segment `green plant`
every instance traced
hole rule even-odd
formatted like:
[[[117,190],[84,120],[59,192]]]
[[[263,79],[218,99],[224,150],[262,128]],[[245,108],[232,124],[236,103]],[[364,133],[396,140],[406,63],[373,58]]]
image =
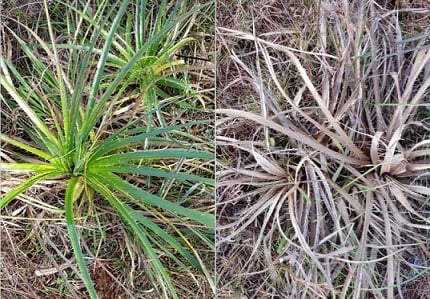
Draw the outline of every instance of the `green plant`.
[[[76,204],[87,203],[90,207],[98,197],[104,198],[120,216],[126,229],[136,240],[150,260],[148,272],[160,296],[178,298],[167,269],[160,258],[160,252],[172,260],[185,271],[192,273],[190,266],[206,275],[208,280],[212,279],[194,246],[196,240],[213,248],[214,216],[207,211],[188,208],[166,198],[165,194],[153,194],[143,189],[144,185],[127,181],[128,175],[146,178],[156,177],[169,182],[175,181],[188,188],[195,186],[194,181],[210,189],[213,184],[210,174],[193,175],[187,172],[197,172],[197,167],[183,171],[180,167],[169,171],[162,168],[170,160],[194,161],[213,160],[213,153],[204,149],[196,149],[200,145],[184,141],[182,130],[193,125],[203,125],[206,121],[187,122],[181,125],[165,125],[160,128],[148,128],[146,120],[154,111],[150,111],[110,132],[106,129],[114,125],[112,119],[128,96],[126,83],[136,79],[135,69],[148,49],[164,46],[158,42],[179,22],[186,18],[186,14],[164,25],[149,38],[142,41],[141,47],[129,56],[115,76],[105,76],[110,70],[109,59],[115,37],[124,19],[130,1],[118,1],[107,12],[95,19],[100,22],[98,29],[109,23],[109,31],[95,30],[87,32],[90,41],[86,48],[78,47],[79,39],[74,39],[67,59],[60,55],[49,13],[47,1],[44,1],[50,44],[46,43],[30,28],[25,27],[47,55],[36,55],[28,44],[15,35],[28,58],[34,77],[28,77],[2,56],[0,62],[0,82],[4,90],[0,98],[7,109],[21,109],[26,118],[17,122],[25,131],[25,139],[15,138],[2,131],[1,140],[19,150],[10,156],[19,162],[2,162],[0,168],[1,172],[22,173],[31,173],[30,177],[17,186],[6,191],[0,202],[0,209],[4,208],[15,198],[21,198],[25,191],[44,180],[54,180],[65,189],[63,211],[78,266],[91,298],[98,298],[85,261],[76,224]],[[95,51],[102,35],[103,49]],[[76,14],[85,19],[85,7]],[[153,219],[163,220],[163,226]],[[181,140],[172,138],[176,135],[181,136]]]
[[[116,76],[139,51],[139,58],[130,70],[129,75],[122,84],[124,88],[131,86],[136,90],[135,97],[136,103],[142,102],[151,109],[155,109],[157,118],[161,125],[165,127],[165,123],[160,106],[160,97],[165,98],[175,96],[183,97],[187,95],[198,96],[187,79],[187,72],[190,68],[183,59],[175,59],[174,54],[188,46],[196,40],[191,36],[190,31],[195,24],[197,15],[202,14],[213,6],[212,0],[203,5],[182,0],[173,2],[165,0],[158,1],[137,0],[127,11],[120,27],[113,35],[109,35],[110,21],[102,25],[98,20],[98,16],[103,15],[109,7],[104,0],[95,12],[86,9],[84,13],[79,11],[80,16],[91,26],[100,33],[102,44],[109,42],[112,46],[108,54],[96,46],[91,50],[101,55],[106,55],[106,59],[110,72],[101,78],[101,82],[108,82]],[[60,48],[86,48],[84,41],[79,45],[59,45]],[[85,40],[85,34],[81,33],[81,39]],[[148,45],[148,40],[152,41]],[[135,109],[132,114],[136,113]]]

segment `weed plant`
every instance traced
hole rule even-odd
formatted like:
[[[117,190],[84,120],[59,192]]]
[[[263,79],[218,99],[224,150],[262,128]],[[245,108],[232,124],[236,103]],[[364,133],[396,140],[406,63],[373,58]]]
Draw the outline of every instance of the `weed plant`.
[[[93,280],[97,278],[96,272],[90,273],[88,264],[92,262],[85,242],[92,233],[86,229],[89,219],[97,216],[101,206],[122,219],[122,230],[137,248],[130,245],[127,250],[132,257],[141,253],[139,264],[144,258],[147,278],[152,284],[155,297],[178,298],[178,285],[173,282],[172,263],[176,273],[185,273],[197,281],[196,275],[203,275],[212,286],[212,275],[197,247],[210,251],[214,247],[213,238],[214,219],[209,199],[203,204],[193,203],[198,193],[207,199],[212,196],[212,163],[214,156],[210,143],[187,132],[192,128],[210,126],[210,120],[172,122],[166,123],[162,117],[162,100],[172,96],[169,89],[163,89],[159,86],[180,87],[173,96],[195,97],[187,92],[192,89],[186,78],[172,77],[181,62],[172,61],[173,53],[190,40],[182,30],[190,28],[198,13],[210,4],[189,7],[187,1],[178,1],[172,4],[164,1],[148,9],[154,2],[139,1],[109,1],[60,3],[67,15],[62,27],[53,22],[54,13],[49,10],[48,1],[44,1],[45,25],[49,43],[34,29],[20,23],[34,42],[30,44],[5,25],[4,30],[18,42],[26,57],[28,69],[16,66],[3,55],[0,59],[1,98],[6,117],[18,111],[21,116],[13,125],[21,133],[19,138],[2,129],[2,159],[0,168],[2,173],[2,198],[0,202],[2,213],[15,201],[30,205],[35,217],[43,220],[44,213],[56,213],[56,218],[64,217],[74,257],[90,298],[99,298]],[[31,190],[47,184],[57,191],[63,198],[54,204],[32,195]],[[65,29],[66,36],[55,36],[59,27]],[[151,120],[154,114],[159,115],[159,127]],[[15,219],[19,212],[14,211],[10,219]],[[61,43],[66,38],[68,45]]]
[[[314,2],[291,1],[286,5],[259,1],[239,7],[218,29],[224,55],[229,57],[218,69],[220,89],[217,142],[219,157],[217,216],[221,225],[217,243],[217,264],[218,290],[221,298],[243,295],[258,298],[428,298],[430,269],[429,171],[430,167],[429,121],[424,116],[430,104],[430,50],[428,37],[429,19],[420,17],[428,11],[428,7],[404,7],[401,11],[381,6],[375,1],[354,1]],[[421,23],[421,30],[404,31],[411,20]],[[242,91],[250,88],[254,91],[241,103]],[[265,23],[257,21],[262,19],[273,20]],[[246,111],[241,107],[251,107],[255,109]],[[223,9],[229,15],[229,9],[226,5]]]

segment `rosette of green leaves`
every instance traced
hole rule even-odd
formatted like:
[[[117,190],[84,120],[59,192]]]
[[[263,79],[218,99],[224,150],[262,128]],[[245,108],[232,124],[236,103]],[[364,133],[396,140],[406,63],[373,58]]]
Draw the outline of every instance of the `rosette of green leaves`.
[[[178,298],[168,271],[160,259],[160,251],[187,271],[205,271],[191,239],[197,239],[213,248],[214,215],[206,211],[194,210],[144,190],[141,186],[133,184],[125,179],[127,174],[145,177],[157,177],[180,182],[190,187],[197,182],[210,188],[214,184],[210,175],[202,176],[179,171],[171,172],[156,166],[164,159],[194,159],[198,161],[211,161],[214,157],[212,150],[199,149],[183,141],[174,142],[170,136],[192,125],[200,125],[203,121],[150,129],[136,126],[137,122],[130,123],[107,135],[104,130],[121,99],[127,96],[123,82],[135,77],[135,69],[142,60],[143,55],[172,30],[180,19],[174,20],[156,31],[150,38],[141,41],[141,46],[124,64],[115,76],[105,77],[109,69],[109,56],[130,1],[119,1],[99,19],[101,29],[109,22],[110,30],[105,33],[95,29],[91,34],[90,42],[85,49],[71,48],[66,58],[59,55],[46,1],[44,2],[51,44],[45,43],[32,29],[26,28],[46,54],[36,54],[28,44],[15,35],[30,63],[34,77],[30,79],[2,56],[0,61],[2,94],[1,99],[6,108],[18,109],[26,116],[16,124],[25,130],[26,140],[20,139],[1,133],[1,141],[18,149],[21,153],[16,155],[16,162],[1,162],[0,171],[31,173],[25,181],[3,194],[0,203],[2,209],[36,184],[45,180],[56,181],[65,188],[64,207],[65,219],[78,266],[91,298],[98,298],[87,267],[76,227],[75,202],[90,201],[96,196],[104,198],[120,216],[126,229],[136,240],[150,261],[148,267],[150,277],[161,296]],[[177,220],[166,224],[176,233],[171,234],[141,211],[162,214]],[[177,225],[187,223],[195,223],[186,234]],[[168,146],[143,148],[142,144],[150,144],[154,141]],[[99,51],[95,50],[102,38],[104,47]]]

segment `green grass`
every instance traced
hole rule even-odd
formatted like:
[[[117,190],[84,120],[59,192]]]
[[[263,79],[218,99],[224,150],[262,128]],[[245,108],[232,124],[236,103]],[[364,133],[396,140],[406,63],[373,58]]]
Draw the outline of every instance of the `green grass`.
[[[20,183],[6,189],[0,202],[2,211],[16,200],[22,200],[27,191],[45,182],[52,182],[64,191],[64,205],[55,207],[63,214],[74,255],[82,278],[91,298],[98,298],[88,265],[80,227],[96,214],[98,204],[109,205],[122,221],[123,227],[149,261],[146,265],[147,274],[158,295],[167,298],[178,298],[177,287],[172,280],[170,267],[165,264],[167,258],[180,271],[192,277],[201,273],[212,285],[212,278],[207,266],[203,262],[197,247],[213,248],[214,216],[211,212],[211,206],[198,206],[191,197],[194,192],[185,193],[190,187],[200,191],[206,197],[212,196],[213,180],[212,174],[213,148],[205,142],[198,141],[185,132],[193,126],[210,126],[210,120],[186,121],[178,125],[165,122],[160,102],[168,97],[180,95],[191,97],[187,91],[192,89],[186,77],[177,78],[163,74],[168,68],[177,71],[178,64],[171,61],[172,54],[190,40],[179,35],[191,16],[197,14],[202,7],[193,6],[190,10],[186,1],[177,1],[173,9],[168,11],[166,1],[152,6],[155,10],[147,10],[146,1],[118,1],[114,3],[101,0],[94,13],[89,7],[65,3],[67,33],[70,47],[58,43],[53,18],[45,0],[46,33],[41,35],[21,24],[37,44],[29,44],[7,27],[8,33],[16,39],[27,57],[28,70],[19,68],[2,56],[0,62],[1,71],[2,103],[10,111],[20,110],[24,117],[16,124],[25,133],[21,139],[2,131],[1,140],[7,144],[8,162],[2,161],[0,168],[2,173],[9,172],[11,177],[22,173],[31,174]],[[41,210],[53,209],[34,199],[31,204]],[[158,84],[167,85],[180,87],[180,91],[164,90]],[[122,110],[129,114],[125,120],[116,118]],[[158,115],[159,123],[152,121],[153,114]],[[160,192],[153,193],[154,185],[160,187]],[[48,42],[43,39],[46,34],[50,37]],[[207,166],[202,169],[197,166],[203,163]],[[184,206],[189,197],[191,202]],[[128,99],[135,99],[131,105]]]

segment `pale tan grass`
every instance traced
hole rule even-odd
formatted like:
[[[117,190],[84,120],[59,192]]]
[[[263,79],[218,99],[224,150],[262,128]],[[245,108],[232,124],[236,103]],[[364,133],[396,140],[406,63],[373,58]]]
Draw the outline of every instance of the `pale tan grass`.
[[[216,111],[220,114],[224,114],[226,115],[240,117],[257,122],[258,124],[266,126],[272,129],[282,133],[295,139],[303,142],[324,154],[335,159],[360,166],[364,166],[368,164],[368,160],[363,160],[350,157],[346,157],[334,151],[323,146],[313,139],[306,135],[288,129],[282,126],[271,120],[266,119],[249,112],[237,110],[227,109],[219,109]]]
[[[341,1],[311,6],[313,12],[318,11],[318,22],[312,24],[313,32],[303,30],[302,35],[295,37],[294,30],[286,30],[289,40],[284,42],[274,34],[275,30],[247,32],[236,28],[219,28],[221,39],[231,46],[234,40],[249,41],[247,50],[228,49],[230,60],[243,76],[225,85],[224,93],[245,79],[253,89],[256,100],[261,103],[262,110],[218,109],[218,127],[225,133],[224,127],[234,122],[255,123],[255,132],[244,136],[218,136],[218,146],[222,148],[233,147],[239,158],[222,163],[218,175],[221,190],[235,190],[229,198],[224,191],[218,204],[223,216],[229,208],[234,210],[220,228],[221,240],[233,236],[229,241],[232,245],[245,234],[254,236],[254,244],[264,252],[264,258],[258,258],[259,249],[253,249],[253,259],[244,258],[250,267],[240,269],[250,279],[259,273],[272,283],[265,286],[284,298],[363,298],[369,295],[379,298],[406,298],[411,277],[421,277],[430,270],[427,240],[429,232],[429,188],[428,183],[430,160],[430,142],[415,133],[418,128],[428,133],[428,123],[416,117],[428,101],[430,59],[426,32],[415,38],[408,35],[401,20],[374,1]],[[423,12],[418,10],[404,9],[402,17]],[[313,39],[312,47],[302,48],[307,39]],[[420,256],[419,264],[410,261],[411,256]],[[266,265],[258,271],[252,271],[250,266]],[[294,0],[291,5],[301,6]]]

